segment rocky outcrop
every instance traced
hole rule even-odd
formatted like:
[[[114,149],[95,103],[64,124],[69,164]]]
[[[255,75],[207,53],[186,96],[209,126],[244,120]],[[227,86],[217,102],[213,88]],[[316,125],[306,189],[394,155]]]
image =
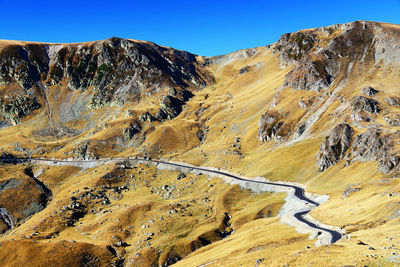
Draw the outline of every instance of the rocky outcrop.
[[[12,124],[16,124],[20,123],[22,117],[29,115],[33,111],[40,108],[41,106],[37,101],[35,97],[24,96],[16,95],[12,95],[10,96],[8,95],[0,98],[0,119],[7,121]]]
[[[375,63],[373,44],[374,36],[373,27],[362,22],[354,22],[341,26],[341,33],[337,37],[325,40],[329,42],[327,45],[321,44],[319,39],[316,38],[318,31],[324,31],[324,29],[314,29],[283,36],[277,43],[274,51],[278,51],[281,64],[285,66],[292,63],[295,63],[291,71],[287,74],[283,85],[294,89],[318,91],[328,89],[333,82],[337,77],[339,73],[345,73],[351,71],[350,69],[355,61],[359,61],[364,63],[371,62]],[[304,36],[303,42],[305,46],[301,49],[296,42],[290,41],[291,37],[297,35]],[[331,31],[336,31],[332,27]]]
[[[289,136],[290,132],[290,124],[283,120],[283,116],[276,111],[272,110],[269,110],[261,116],[260,121],[259,119],[258,137],[260,141],[264,142],[272,140],[275,141],[283,141]]]
[[[162,121],[166,119],[170,120],[175,117],[179,115],[182,111],[182,106],[184,105],[184,101],[172,96],[166,96],[163,100],[160,105],[161,106],[156,115],[156,118],[160,121]]]
[[[275,53],[279,53],[280,62],[286,65],[292,64],[294,62],[299,60],[313,48],[315,43],[318,42],[315,34],[306,32],[297,32],[293,33],[289,33],[283,34],[273,48]]]
[[[75,148],[67,153],[67,155],[72,156],[76,159],[82,159],[86,160],[90,159],[94,159],[98,158],[98,155],[90,148],[90,144],[91,144],[90,140],[86,140],[79,142],[75,147]]]
[[[364,86],[366,87],[363,87],[361,91],[364,95],[368,96],[372,96],[376,95],[379,91],[369,86]]]
[[[327,71],[324,62],[320,60],[311,60],[309,56],[304,56],[295,66],[292,71],[291,71],[286,75],[284,83],[284,87],[290,87],[296,90],[321,91],[329,88],[332,81],[332,76]]]
[[[346,152],[349,148],[351,144],[353,132],[352,128],[347,124],[341,123],[343,124],[338,124],[324,140],[321,145],[319,151],[317,155],[317,160],[316,164],[320,171],[324,171],[325,170],[336,163],[340,160],[344,158]]]
[[[360,112],[364,111],[369,113],[371,114],[375,114],[379,113],[381,109],[379,106],[377,101],[373,99],[362,96],[355,96],[352,101],[352,106],[354,111],[356,112]]]
[[[140,42],[115,37],[102,41],[87,43],[66,45],[56,44],[5,45],[0,51],[0,86],[12,86],[17,83],[25,92],[39,82],[47,86],[55,85],[81,91],[92,90],[92,98],[89,102],[89,107],[96,108],[111,104],[121,105],[128,101],[138,101],[143,95],[155,94],[166,88],[170,88],[179,93],[186,90],[193,90],[201,88],[213,82],[213,77],[201,68],[202,64],[195,55],[185,52],[163,47],[147,42]]]
[[[361,134],[356,137],[352,146],[353,154],[353,160],[359,160],[364,162],[367,161],[375,161],[381,158],[391,150],[391,139],[387,136],[383,135],[382,131],[375,127],[373,127]]]
[[[31,88],[36,82],[47,75],[49,68],[48,45],[34,44],[28,44],[24,46],[14,45],[10,45],[3,47],[0,51],[0,85],[8,86],[16,82],[22,89],[27,90]]]
[[[321,145],[317,157],[316,164],[320,171],[324,171],[329,167],[335,164],[340,160],[346,157],[348,159],[346,165],[351,162],[358,161],[364,162],[369,161],[378,161],[378,171],[385,174],[395,170],[400,171],[399,167],[400,157],[393,153],[393,138],[400,134],[394,133],[383,134],[382,130],[375,127],[371,127],[363,133],[359,135],[352,141],[353,129],[347,124],[338,124],[325,139]]]
[[[141,131],[142,129],[141,125],[136,121],[134,121],[129,124],[129,127],[123,130],[123,137],[125,141],[131,140],[133,137],[135,135]]]
[[[400,114],[390,114],[388,115],[387,115],[383,117],[386,123],[392,126],[396,126],[394,127],[400,126]]]
[[[328,73],[327,69],[323,60],[317,58],[313,59],[310,56],[311,50],[319,41],[314,33],[308,32],[295,32],[297,33],[283,34],[274,47],[274,52],[278,54],[281,64],[285,66],[294,63],[296,63],[292,70],[287,75],[284,84],[285,87],[291,87],[296,90],[313,90],[318,91],[328,88],[331,82],[332,75]]]
[[[392,150],[393,146],[392,135],[388,134],[384,135],[382,131],[375,127],[369,129],[363,133],[357,136],[352,146],[353,154],[353,160],[359,160],[363,162],[368,161],[378,161],[378,171],[385,173],[387,173],[394,169],[399,163],[399,157],[393,154]]]
[[[139,116],[139,120],[142,122],[152,122],[156,120],[155,117],[148,112],[146,112],[144,113]]]
[[[385,100],[387,104],[391,105],[389,106],[400,107],[400,98],[396,97],[387,97]]]

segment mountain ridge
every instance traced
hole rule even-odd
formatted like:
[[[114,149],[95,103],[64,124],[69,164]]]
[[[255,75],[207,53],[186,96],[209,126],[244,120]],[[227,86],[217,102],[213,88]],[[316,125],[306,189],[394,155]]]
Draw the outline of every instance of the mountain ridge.
[[[255,193],[204,174],[181,173],[175,170],[161,170],[145,164],[134,164],[122,160],[105,166],[51,166],[29,163],[0,165],[0,208],[0,233],[0,263],[26,264],[29,259],[10,258],[9,251],[15,249],[17,255],[29,254],[41,247],[46,251],[56,244],[55,260],[64,259],[62,246],[67,246],[71,265],[88,264],[127,266],[203,265],[230,266],[252,263],[263,266],[322,264],[342,265],[385,264],[398,261],[395,248],[398,236],[400,189],[400,145],[399,125],[400,25],[363,21],[356,21],[283,34],[274,44],[232,52],[223,56],[204,57],[147,42],[116,38],[77,44],[19,44],[0,40],[0,153],[7,158],[42,158],[83,160],[133,157],[182,162],[192,165],[224,169],[248,177],[266,177],[270,181],[284,181],[300,184],[311,194],[324,195],[326,201],[311,211],[309,215],[324,224],[333,225],[347,236],[331,246],[317,246],[315,237],[302,234],[282,219],[288,203],[293,203],[289,194],[268,192]],[[47,196],[39,188],[48,188]],[[13,217],[13,224],[7,223]]]

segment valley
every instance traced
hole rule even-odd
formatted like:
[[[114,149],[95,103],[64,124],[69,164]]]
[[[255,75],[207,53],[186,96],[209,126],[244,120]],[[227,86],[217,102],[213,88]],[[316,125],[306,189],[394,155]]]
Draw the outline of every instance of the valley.
[[[148,42],[114,37],[105,40],[72,44],[53,44],[1,40],[0,47],[0,262],[3,266],[20,266],[29,263],[33,266],[281,266],[393,266],[399,263],[400,165],[399,145],[400,25],[365,21],[356,21],[284,34],[276,43],[216,57],[205,57]]]

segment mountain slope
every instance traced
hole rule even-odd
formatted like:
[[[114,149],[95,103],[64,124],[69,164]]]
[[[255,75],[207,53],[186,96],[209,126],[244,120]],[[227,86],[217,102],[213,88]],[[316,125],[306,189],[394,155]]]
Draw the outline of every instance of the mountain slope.
[[[88,254],[102,262],[109,260],[101,250],[109,246],[114,263],[129,266],[159,265],[176,263],[194,266],[204,264],[230,266],[257,264],[261,266],[323,264],[339,265],[388,264],[398,261],[396,247],[398,235],[399,187],[397,179],[400,169],[398,136],[399,118],[400,26],[374,22],[359,21],[350,23],[306,30],[284,35],[274,44],[211,58],[203,57],[146,42],[113,38],[102,41],[78,44],[44,44],[0,41],[0,147],[5,156],[68,158],[82,159],[133,156],[171,159],[196,165],[222,168],[249,176],[262,176],[274,181],[289,181],[303,184],[308,192],[326,196],[327,201],[312,211],[311,216],[326,224],[340,227],[348,236],[332,246],[315,247],[314,241],[284,223],[279,214],[286,194],[255,193],[203,176],[190,176],[177,179],[179,173],[158,170],[148,166],[105,165],[95,168],[28,165],[2,165],[1,185],[7,189],[0,192],[0,207],[12,207],[1,194],[24,191],[38,179],[52,192],[50,200],[40,202],[42,206],[33,213],[12,210],[11,216],[17,218],[15,227],[4,225],[2,240],[9,245],[0,247],[0,256],[7,262],[6,253],[10,247],[25,247],[17,241],[28,236],[42,245],[72,239],[82,244],[91,243],[97,247]],[[43,192],[30,190],[31,199],[38,199]],[[23,205],[36,205],[21,197],[17,197]],[[222,233],[233,230],[227,238]],[[229,227],[225,220],[226,213],[229,217]]]

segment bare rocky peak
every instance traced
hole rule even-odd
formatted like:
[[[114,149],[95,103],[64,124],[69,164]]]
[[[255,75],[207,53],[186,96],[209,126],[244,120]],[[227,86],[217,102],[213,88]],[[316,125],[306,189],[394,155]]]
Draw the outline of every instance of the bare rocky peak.
[[[359,21],[350,23],[334,25],[332,26],[299,31],[299,32],[285,34],[272,46],[273,50],[278,56],[283,67],[294,65],[291,71],[287,74],[284,86],[291,87],[296,90],[302,90],[319,91],[328,89],[339,75],[349,72],[352,65],[357,62],[365,66],[376,66],[380,64],[386,67],[393,65],[398,65],[400,62],[399,30],[388,25],[373,22]]]
[[[188,92],[202,88],[213,82],[213,78],[201,68],[196,56],[187,52],[159,46],[149,42],[140,42],[114,37],[109,39],[95,42],[75,44],[43,44],[29,43],[25,45],[9,44],[0,49],[0,87],[8,88],[17,86],[21,89],[12,91],[20,98],[27,98],[26,102],[35,102],[37,98],[43,95],[42,89],[52,86],[62,87],[72,91],[78,90],[82,91],[91,90],[93,94],[88,107],[95,108],[111,104],[121,105],[130,101],[138,101],[142,96],[161,92],[186,102]],[[22,115],[28,112],[16,112],[15,116]],[[0,102],[6,102],[1,99],[7,95],[0,95]],[[29,111],[35,108],[24,108]],[[5,116],[12,117],[12,114]]]

